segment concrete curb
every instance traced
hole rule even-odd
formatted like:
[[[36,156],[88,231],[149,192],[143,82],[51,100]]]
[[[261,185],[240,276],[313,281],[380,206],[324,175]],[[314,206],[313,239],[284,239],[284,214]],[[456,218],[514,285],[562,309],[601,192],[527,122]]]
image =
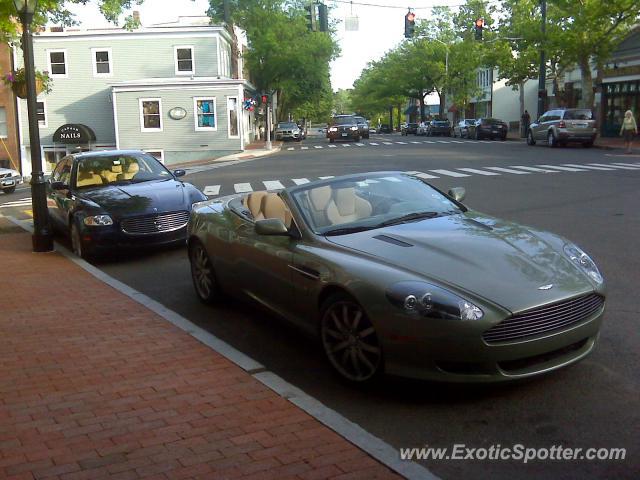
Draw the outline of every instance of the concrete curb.
[[[182,330],[244,370],[255,379],[295,405],[390,469],[410,480],[435,480],[439,479],[425,467],[414,462],[401,460],[398,450],[304,392],[272,372],[268,371],[264,366],[209,332],[195,325],[185,318],[149,297],[103,272],[87,262],[77,257],[65,247],[55,241],[55,250],[99,280],[152,311],[165,320]],[[33,233],[31,222],[8,216],[4,217],[29,232]]]

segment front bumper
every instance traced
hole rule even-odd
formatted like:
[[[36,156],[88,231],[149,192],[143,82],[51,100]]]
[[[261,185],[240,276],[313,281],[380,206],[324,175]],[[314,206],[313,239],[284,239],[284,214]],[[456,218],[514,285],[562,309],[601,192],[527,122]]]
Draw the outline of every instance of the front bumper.
[[[172,231],[141,235],[132,235],[122,232],[117,225],[103,227],[84,227],[81,236],[85,250],[92,253],[103,253],[120,249],[130,249],[176,245],[186,242],[187,236],[187,225],[177,230]]]
[[[604,315],[604,306],[591,316],[565,329],[555,332],[550,332],[533,337],[500,343],[487,344],[477,332],[466,334],[456,325],[448,331],[436,325],[428,329],[424,326],[417,330],[415,322],[428,319],[409,319],[402,315],[393,315],[394,332],[384,336],[384,347],[387,374],[419,379],[450,382],[484,383],[508,381],[536,376],[561,368],[581,360],[594,349]]]
[[[21,175],[17,175],[13,176],[7,176],[0,178],[0,188],[11,188],[23,183],[23,179]]]
[[[283,132],[276,132],[275,134],[276,140],[284,140],[291,139],[295,140],[301,138],[301,136],[299,133]]]
[[[337,131],[329,131],[327,134],[327,138],[335,140],[343,140],[356,139],[360,137],[360,134],[358,130],[352,131],[354,130],[343,131],[342,129]]]

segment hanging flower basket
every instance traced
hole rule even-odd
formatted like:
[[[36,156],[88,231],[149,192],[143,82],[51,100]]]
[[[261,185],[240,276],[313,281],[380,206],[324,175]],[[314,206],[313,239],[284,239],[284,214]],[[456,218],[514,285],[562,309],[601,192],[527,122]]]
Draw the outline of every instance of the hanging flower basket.
[[[24,68],[8,74],[4,78],[4,83],[11,87],[16,96],[23,98],[27,98],[27,87]],[[43,92],[50,93],[52,88],[52,81],[47,72],[41,72],[36,70],[35,75],[36,94],[39,94]]]

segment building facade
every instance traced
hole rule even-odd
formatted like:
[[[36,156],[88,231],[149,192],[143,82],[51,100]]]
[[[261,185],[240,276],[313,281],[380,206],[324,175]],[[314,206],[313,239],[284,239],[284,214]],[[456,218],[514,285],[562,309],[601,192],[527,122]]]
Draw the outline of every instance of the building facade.
[[[17,117],[15,96],[11,88],[0,81],[0,167],[9,168],[20,170],[20,161],[18,143]],[[4,76],[13,70],[13,60],[12,49],[6,44],[0,42],[0,75]]]
[[[38,96],[38,117],[45,170],[50,171],[62,156],[75,151],[101,149],[142,149],[154,154],[167,165],[211,158],[243,150],[253,136],[253,113],[243,109],[243,100],[254,95],[252,86],[243,78],[232,78],[231,53],[231,37],[224,27],[208,25],[207,17],[200,19],[142,28],[132,31],[118,29],[47,31],[34,35],[34,56],[36,69],[48,72],[53,81],[52,92]],[[30,163],[26,102],[22,99],[18,104],[22,135],[21,155],[23,163]]]

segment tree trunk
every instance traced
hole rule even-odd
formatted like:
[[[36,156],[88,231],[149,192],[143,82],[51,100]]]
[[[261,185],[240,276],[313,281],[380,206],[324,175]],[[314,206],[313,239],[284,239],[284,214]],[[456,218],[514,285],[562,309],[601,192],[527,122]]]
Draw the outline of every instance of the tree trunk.
[[[424,92],[420,92],[419,105],[420,112],[419,110],[419,112],[420,122],[424,122],[425,118],[424,117],[425,104],[424,103],[425,97]]]
[[[581,103],[581,107],[586,108],[593,109],[593,81],[590,63],[588,58],[584,58],[580,60],[579,64],[581,72],[582,98]]]
[[[520,113],[520,119],[523,116],[525,108],[525,84],[524,82],[520,82],[518,86],[519,92]]]
[[[445,109],[446,95],[444,89],[440,90],[442,91],[437,91],[440,100],[439,107],[439,114],[440,118],[444,118],[445,116]]]
[[[597,96],[594,107],[594,118],[596,121],[596,128],[598,132],[602,131],[601,129],[603,121],[602,95],[603,73],[604,66],[602,62],[598,62],[596,66],[596,96]]]
[[[389,125],[390,129],[393,129],[393,106],[389,106]]]
[[[401,114],[402,104],[398,104],[397,108],[398,112],[397,117],[397,130],[400,131],[401,129]]]

